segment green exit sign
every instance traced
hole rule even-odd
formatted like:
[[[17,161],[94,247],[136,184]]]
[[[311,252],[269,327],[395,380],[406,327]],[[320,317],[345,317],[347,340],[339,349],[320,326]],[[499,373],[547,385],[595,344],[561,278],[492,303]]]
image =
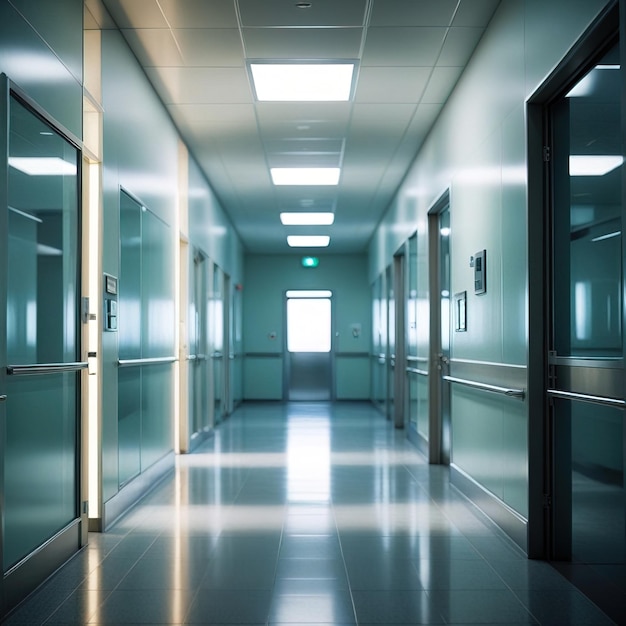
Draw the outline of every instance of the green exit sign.
[[[303,267],[308,268],[314,268],[318,266],[319,264],[319,257],[306,256],[302,258],[301,263]]]

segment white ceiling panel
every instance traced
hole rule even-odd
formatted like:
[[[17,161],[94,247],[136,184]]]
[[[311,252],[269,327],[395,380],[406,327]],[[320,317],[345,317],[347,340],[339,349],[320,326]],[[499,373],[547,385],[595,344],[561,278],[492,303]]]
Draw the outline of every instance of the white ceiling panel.
[[[440,0],[436,2],[429,0],[386,0],[375,3],[373,8],[370,26],[450,26],[459,0]]]
[[[245,103],[253,100],[247,74],[233,68],[170,68],[166,67],[157,69],[153,68],[146,68],[146,73],[154,85],[166,104],[233,103]]]
[[[336,224],[326,227],[332,239],[328,253],[364,252],[375,228],[473,52],[498,4],[497,0],[227,0],[86,0],[86,24],[123,28],[123,34],[170,113],[188,147],[249,251],[302,254],[286,247],[286,229],[278,221],[279,211],[334,211]],[[248,62],[314,60],[357,60],[358,68],[353,102],[256,102],[251,88]],[[305,165],[342,165],[339,186],[273,186],[268,171],[272,165],[291,167]]]
[[[244,44],[247,56],[252,59],[266,59],[287,60],[296,58],[301,60],[334,59],[356,59],[359,55],[363,30],[358,28],[319,29],[310,29],[306,28],[296,29],[285,28],[263,29],[246,28],[243,32]]]
[[[407,28],[402,26],[394,28],[370,28],[367,35],[362,63],[365,66],[433,66],[439,55],[447,29],[435,27],[430,28],[424,27]]]
[[[309,8],[298,8],[296,1],[274,0],[239,0],[239,5],[242,25],[259,27],[284,26],[302,27],[311,26],[315,27],[332,26],[363,26],[365,17],[366,0],[314,0]]]
[[[483,29],[466,27],[460,28],[453,27],[449,29],[445,42],[442,48],[441,55],[437,61],[437,65],[442,66],[463,66],[474,50],[483,33]]]
[[[186,29],[174,29],[173,34],[181,51],[185,66],[244,67],[245,59],[239,31],[235,29],[205,29],[190,28]]]
[[[415,103],[419,102],[432,71],[432,67],[361,67],[355,97],[355,101],[359,103]]]
[[[501,0],[461,0],[452,26],[464,26],[485,28],[491,19]]]
[[[439,103],[443,104],[449,96],[463,70],[463,67],[435,67],[425,92],[422,98],[421,102],[427,104]]]
[[[180,28],[205,28],[209,29],[218,28],[238,28],[238,23],[234,3],[217,0],[158,0],[163,12],[170,26],[175,29]]]
[[[184,64],[183,57],[175,39],[172,33],[169,29],[123,29],[122,33],[127,41],[134,51],[136,56],[141,64],[145,67],[163,66],[166,67],[179,67]]]
[[[139,28],[143,29],[154,28],[169,28],[168,23],[159,6],[157,0],[106,0],[105,5],[119,28]]]
[[[256,120],[254,108],[253,104],[173,104],[168,106],[168,110],[178,119],[183,119],[190,124],[205,124],[209,125],[230,123],[235,124],[245,124],[248,126],[256,124]]]

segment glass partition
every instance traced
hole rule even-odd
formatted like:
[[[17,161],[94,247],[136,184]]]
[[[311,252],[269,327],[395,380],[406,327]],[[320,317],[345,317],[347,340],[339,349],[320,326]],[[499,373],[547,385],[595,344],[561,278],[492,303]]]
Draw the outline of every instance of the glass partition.
[[[8,220],[7,246],[6,313],[6,355],[2,356],[8,364],[5,439],[4,445],[3,564],[5,572],[46,542],[78,517],[78,479],[79,333],[78,305],[79,297],[78,231],[79,227],[79,153],[76,147],[17,97],[11,97],[9,118],[8,185]]]

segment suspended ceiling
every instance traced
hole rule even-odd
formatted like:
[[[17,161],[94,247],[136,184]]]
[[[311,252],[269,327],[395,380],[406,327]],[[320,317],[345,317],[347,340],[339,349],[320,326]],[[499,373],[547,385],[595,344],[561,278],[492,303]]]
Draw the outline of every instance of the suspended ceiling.
[[[98,0],[86,0],[86,27],[118,27],[141,64],[242,239],[248,253],[288,253],[287,234],[328,234],[332,241],[325,251],[336,254],[363,252],[390,201],[471,56],[500,0],[228,0],[102,0],[113,22],[103,12]],[[358,68],[353,98],[348,102],[259,102],[255,99],[248,68],[250,60],[309,61],[355,60]],[[268,168],[279,166],[342,167],[338,186],[274,186]],[[278,215],[284,211],[333,211],[335,223],[324,227],[282,226]]]

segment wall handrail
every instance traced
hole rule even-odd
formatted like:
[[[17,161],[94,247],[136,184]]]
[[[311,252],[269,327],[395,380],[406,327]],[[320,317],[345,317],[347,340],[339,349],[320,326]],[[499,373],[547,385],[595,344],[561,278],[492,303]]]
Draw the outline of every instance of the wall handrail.
[[[455,377],[445,375],[441,378],[449,382],[488,392],[495,393],[519,399],[524,399],[526,392],[524,389],[516,389],[503,387]]]
[[[617,408],[626,409],[626,400],[622,399],[592,395],[553,389],[547,389],[547,393],[550,397],[563,399],[576,400],[584,402]]]
[[[171,356],[169,357],[155,357],[151,358],[129,359],[122,359],[118,360],[118,367],[128,367],[148,365],[173,363],[177,361],[176,357]]]
[[[413,373],[422,376],[428,376],[429,372],[425,370],[416,368],[409,367],[405,367],[405,371],[409,373]]]
[[[25,375],[33,375],[80,371],[88,368],[88,362],[83,362],[54,363],[38,364],[12,365],[7,366],[7,373],[14,376]]]

